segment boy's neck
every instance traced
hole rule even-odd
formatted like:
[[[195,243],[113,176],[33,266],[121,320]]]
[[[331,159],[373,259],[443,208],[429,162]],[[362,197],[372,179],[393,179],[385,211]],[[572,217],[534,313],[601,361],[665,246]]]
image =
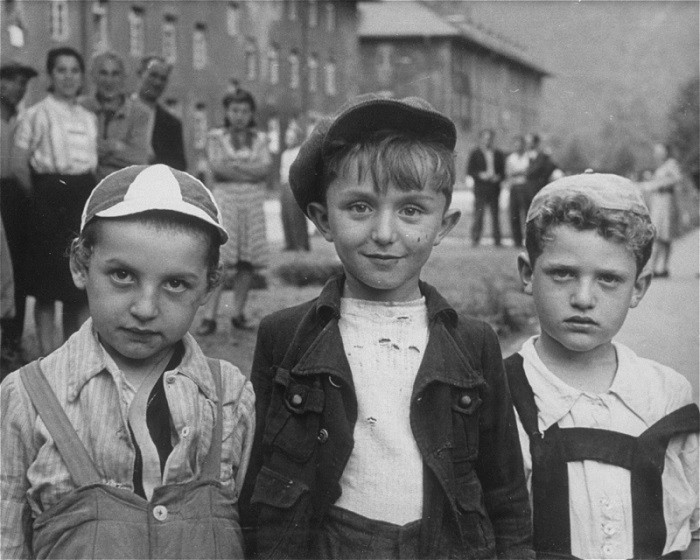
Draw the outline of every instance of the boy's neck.
[[[616,375],[618,364],[616,351],[614,345],[610,342],[585,352],[573,351],[563,346],[543,333],[535,342],[535,348],[539,357],[544,364],[555,376],[568,385],[578,390],[593,393],[604,393],[610,388]]]

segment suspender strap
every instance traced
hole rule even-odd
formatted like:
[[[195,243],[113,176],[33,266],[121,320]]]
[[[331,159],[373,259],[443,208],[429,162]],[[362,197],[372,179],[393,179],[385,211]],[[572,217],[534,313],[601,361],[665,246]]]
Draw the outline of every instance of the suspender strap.
[[[513,401],[519,417],[526,431],[530,437],[536,436],[541,437],[538,426],[537,408],[535,404],[534,395],[533,391],[525,375],[523,367],[523,357],[517,353],[504,360],[504,364]]]
[[[37,412],[42,419],[54,442],[74,482],[78,487],[101,482],[101,478],[93,462],[43,373],[37,360],[22,368],[20,375],[23,384]]]
[[[697,405],[689,404],[661,419],[642,434],[638,440],[638,447],[631,473],[631,488],[633,512],[634,542],[634,558],[657,558],[662,554],[666,539],[666,527],[663,512],[663,499],[662,476],[665,463],[666,449],[671,438],[678,435],[700,431],[700,415]]]
[[[205,458],[202,471],[202,478],[209,480],[220,480],[220,474],[221,452],[223,428],[223,395],[220,364],[219,359],[207,358],[212,375],[215,384],[217,397],[217,410],[216,419],[212,435],[212,440],[206,457]]]

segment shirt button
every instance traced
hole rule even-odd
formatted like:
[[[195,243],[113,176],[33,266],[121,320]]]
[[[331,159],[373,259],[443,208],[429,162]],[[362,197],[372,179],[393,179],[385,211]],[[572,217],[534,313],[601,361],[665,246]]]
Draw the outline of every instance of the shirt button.
[[[188,437],[190,435],[190,431],[191,431],[189,426],[185,426],[181,431],[181,436],[184,438]]]
[[[166,507],[161,505],[159,505],[154,507],[153,511],[153,515],[156,520],[160,521],[164,521],[167,519],[168,515],[168,511]]]
[[[472,400],[470,396],[465,394],[460,399],[460,405],[465,408],[469,406],[471,404]]]
[[[608,536],[610,536],[616,533],[616,530],[614,526],[610,524],[605,524],[603,528],[603,532]]]
[[[297,407],[301,405],[303,401],[302,396],[298,394],[294,394],[291,399],[291,405],[295,407]]]
[[[328,440],[329,436],[329,432],[324,428],[320,430],[318,434],[317,439],[321,444],[323,444]]]
[[[611,556],[613,553],[613,546],[609,544],[607,544],[602,547],[602,549],[603,553],[607,556]]]

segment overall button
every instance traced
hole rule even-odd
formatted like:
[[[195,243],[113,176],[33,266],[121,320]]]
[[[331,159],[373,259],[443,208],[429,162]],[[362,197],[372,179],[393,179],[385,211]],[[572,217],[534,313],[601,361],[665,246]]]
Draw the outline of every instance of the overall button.
[[[181,437],[185,438],[189,436],[191,431],[189,426],[185,426],[181,431]]]
[[[301,405],[303,401],[303,400],[302,396],[298,394],[294,394],[291,398],[290,402],[292,406],[297,407]]]
[[[171,384],[175,383],[175,376],[173,375],[171,375],[166,378],[166,382],[169,384]]]
[[[154,507],[153,511],[153,515],[156,520],[160,521],[164,521],[167,519],[168,515],[168,511],[166,507],[161,505],[158,505]]]
[[[469,395],[465,394],[460,398],[459,402],[462,407],[466,408],[472,403],[472,399]]]
[[[320,430],[318,434],[317,439],[321,444],[323,444],[328,440],[329,436],[329,432],[324,428]]]

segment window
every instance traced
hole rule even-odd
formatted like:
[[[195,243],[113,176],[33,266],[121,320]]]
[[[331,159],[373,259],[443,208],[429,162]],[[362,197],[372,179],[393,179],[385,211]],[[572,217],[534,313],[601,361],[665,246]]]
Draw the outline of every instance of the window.
[[[336,65],[335,60],[331,58],[327,63],[325,68],[326,82],[326,94],[330,96],[335,96],[337,93],[337,78]]]
[[[174,64],[177,60],[177,33],[176,28],[177,18],[171,14],[165,14],[162,29],[162,55],[165,60],[171,64]]]
[[[144,12],[143,8],[133,6],[129,14],[129,50],[132,57],[138,58],[143,56],[145,51],[145,37],[144,16]]]
[[[207,32],[206,24],[202,23],[196,23],[193,33],[193,68],[196,70],[201,70],[206,67],[208,60],[208,52],[206,30]]]
[[[50,21],[50,33],[52,41],[65,41],[69,36],[69,27],[68,4],[67,0],[52,0],[51,4]]]
[[[238,2],[229,2],[227,8],[227,31],[228,35],[233,37],[237,36],[240,32],[240,8]]]
[[[328,32],[331,33],[335,32],[336,28],[336,14],[335,5],[329,2],[325,5],[326,7],[326,27]]]
[[[308,5],[308,24],[310,28],[316,28],[318,24],[318,4],[317,0],[309,0]]]
[[[25,45],[25,26],[23,22],[24,17],[22,11],[22,7],[20,3],[15,0],[5,0],[4,12],[3,16],[7,26],[8,36],[10,45],[17,48],[23,48]]]
[[[317,91],[318,87],[318,57],[315,53],[309,56],[307,66],[308,64],[308,91],[313,93]]]
[[[300,84],[300,65],[299,56],[296,50],[292,50],[290,54],[288,59],[290,70],[289,87],[292,89],[298,89]]]
[[[277,45],[273,45],[270,49],[268,53],[268,79],[270,84],[275,85],[279,84],[279,48]]]
[[[253,81],[258,78],[258,50],[257,45],[254,39],[248,38],[246,42],[245,53],[245,70],[246,80]]]
[[[208,117],[205,103],[200,102],[195,104],[193,115],[193,144],[195,149],[204,150],[206,146],[208,127]]]
[[[297,2],[299,0],[287,0],[287,13],[289,21],[295,21],[298,19]]]
[[[103,52],[109,48],[109,37],[108,28],[107,9],[104,1],[93,2],[92,9],[92,18],[93,24],[92,28],[93,32],[93,39],[92,43],[94,52]]]

